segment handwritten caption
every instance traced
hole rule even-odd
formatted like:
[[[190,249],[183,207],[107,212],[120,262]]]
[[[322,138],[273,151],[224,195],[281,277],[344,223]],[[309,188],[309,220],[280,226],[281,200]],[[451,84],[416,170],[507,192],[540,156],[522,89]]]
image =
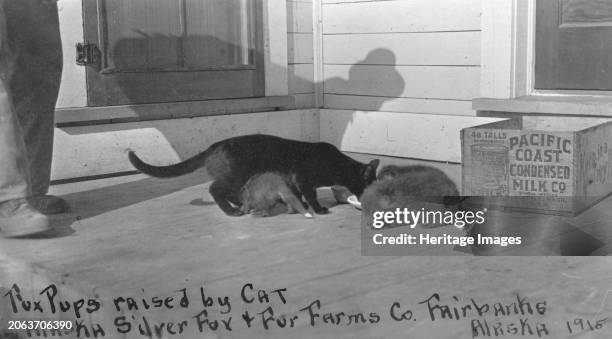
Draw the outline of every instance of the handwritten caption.
[[[540,338],[554,335],[558,330],[570,336],[585,332],[610,331],[605,329],[608,317],[599,315],[593,319],[576,318],[564,320],[562,327],[558,322],[551,323],[546,320],[548,301],[533,299],[521,294],[514,294],[498,300],[478,300],[474,298],[442,295],[438,292],[411,302],[397,300],[389,303],[387,307],[370,310],[338,310],[338,304],[327,308],[321,298],[293,306],[288,288],[266,289],[257,288],[251,283],[246,283],[232,295],[213,295],[204,286],[178,289],[165,296],[147,296],[143,289],[136,295],[120,295],[104,300],[98,296],[69,300],[63,299],[57,286],[52,284],[33,294],[23,292],[19,285],[13,284],[1,297],[10,318],[41,317],[55,316],[75,323],[70,329],[24,329],[20,332],[27,337],[42,337],[72,335],[78,338],[111,338],[129,334],[139,334],[147,338],[181,336],[188,333],[225,332],[254,329],[265,330],[285,330],[295,328],[330,326],[336,327],[373,326],[386,322],[401,322],[410,325],[419,322],[439,323],[443,321],[462,322],[466,329],[466,337],[530,336]],[[551,326],[556,326],[553,332]]]

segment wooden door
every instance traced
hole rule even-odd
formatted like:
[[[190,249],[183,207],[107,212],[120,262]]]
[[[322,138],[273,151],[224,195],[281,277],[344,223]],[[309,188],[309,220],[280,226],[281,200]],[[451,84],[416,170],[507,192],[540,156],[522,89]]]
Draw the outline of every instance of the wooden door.
[[[199,100],[264,96],[261,15],[261,0],[84,0],[85,41],[96,43],[100,51],[100,67],[87,67],[88,106],[98,106]]]
[[[535,89],[600,90],[612,90],[612,0],[537,0],[536,5],[536,42]]]

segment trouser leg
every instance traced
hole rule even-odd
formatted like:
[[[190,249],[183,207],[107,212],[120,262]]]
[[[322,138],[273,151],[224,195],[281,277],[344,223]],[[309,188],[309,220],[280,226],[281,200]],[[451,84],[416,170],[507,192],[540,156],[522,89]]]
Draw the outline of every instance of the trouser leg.
[[[11,92],[16,115],[22,130],[26,149],[30,186],[32,195],[43,195],[47,193],[49,187],[53,146],[54,118],[55,107],[60,85],[62,66],[62,53],[57,6],[56,2],[47,0],[10,0],[3,3],[7,21],[8,43],[14,48],[16,56],[14,64],[14,68],[9,87]]]
[[[0,80],[0,203],[10,200],[27,197],[29,195],[28,174],[28,168],[25,148],[20,127],[14,114],[9,95],[2,80]],[[0,73],[4,66],[0,61]]]
[[[7,35],[6,17],[1,5],[0,7],[0,203],[10,200],[27,197],[29,195],[28,174],[28,166],[24,141],[21,129],[14,111],[8,84],[10,78],[12,73],[12,61],[14,59],[11,47],[8,42]]]

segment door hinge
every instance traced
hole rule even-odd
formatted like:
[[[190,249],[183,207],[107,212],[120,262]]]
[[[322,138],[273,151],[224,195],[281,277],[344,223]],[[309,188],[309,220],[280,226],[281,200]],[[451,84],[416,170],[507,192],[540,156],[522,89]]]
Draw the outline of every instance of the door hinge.
[[[101,63],[101,53],[97,45],[93,43],[87,42],[82,43],[76,43],[76,61],[77,65],[84,66],[91,66],[99,70]]]

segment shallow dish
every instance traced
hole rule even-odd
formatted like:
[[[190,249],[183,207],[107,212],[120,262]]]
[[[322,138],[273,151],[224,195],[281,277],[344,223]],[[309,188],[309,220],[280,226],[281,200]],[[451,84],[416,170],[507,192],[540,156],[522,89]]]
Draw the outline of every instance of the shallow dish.
[[[356,195],[352,195],[347,198],[347,202],[352,205],[358,209],[362,209],[362,208],[361,204]]]

